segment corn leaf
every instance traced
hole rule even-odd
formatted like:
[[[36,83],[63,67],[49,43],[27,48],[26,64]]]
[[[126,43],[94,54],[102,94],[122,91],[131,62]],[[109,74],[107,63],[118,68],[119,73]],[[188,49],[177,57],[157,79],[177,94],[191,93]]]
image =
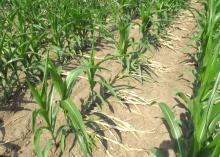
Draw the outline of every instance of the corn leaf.
[[[59,93],[62,99],[64,99],[66,94],[66,89],[67,89],[65,81],[64,83],[61,77],[58,73],[55,67],[52,62],[49,62],[50,66],[50,71],[53,83],[55,87]]]
[[[183,135],[182,134],[181,130],[179,125],[175,119],[174,113],[171,110],[166,104],[162,103],[161,102],[160,107],[161,109],[164,114],[166,122],[168,123],[169,127],[172,137],[175,141],[177,145],[177,150],[179,154],[180,157],[184,157],[184,152],[182,140],[181,140]]]
[[[90,138],[87,133],[83,119],[81,114],[76,106],[70,98],[68,98],[68,99],[61,102],[62,106],[67,113],[69,120],[70,118],[71,123],[74,128],[76,137],[77,137],[78,141],[83,152],[85,156],[91,155],[91,152],[90,147],[92,142]]]
[[[48,157],[49,152],[51,148],[53,145],[53,144],[52,140],[49,140],[47,141],[42,153],[44,157]]]
[[[45,108],[45,104],[44,104],[38,91],[28,82],[27,82],[29,87],[31,90],[31,92],[37,102],[37,104],[39,104],[41,108]]]
[[[40,143],[40,139],[44,129],[47,129],[45,127],[41,127],[37,129],[34,135],[34,145],[37,156],[38,157],[44,157],[41,149]]]

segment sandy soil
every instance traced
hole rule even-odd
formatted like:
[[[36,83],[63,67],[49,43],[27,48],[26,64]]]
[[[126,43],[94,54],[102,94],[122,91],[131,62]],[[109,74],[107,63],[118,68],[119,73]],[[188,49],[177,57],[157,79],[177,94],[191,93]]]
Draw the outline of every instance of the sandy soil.
[[[129,90],[130,94],[137,95],[137,97],[142,99],[149,103],[155,100],[157,102],[164,102],[176,109],[176,113],[179,117],[183,110],[176,106],[178,102],[175,96],[176,92],[181,91],[185,93],[192,94],[192,84],[194,80],[193,73],[194,66],[190,56],[194,55],[196,50],[191,46],[196,44],[190,39],[197,30],[197,26],[194,18],[190,11],[185,10],[180,12],[173,24],[168,29],[168,34],[162,43],[161,48],[146,53],[150,53],[153,69],[156,74],[142,84],[130,78],[115,81],[114,85],[119,85],[124,84],[136,87],[136,89]],[[104,146],[97,141],[97,149],[94,150],[94,157],[108,156],[121,157],[150,157],[154,155],[151,152],[152,148],[156,147],[161,149],[165,156],[175,156],[173,152],[173,144],[166,128],[162,121],[163,116],[159,108],[157,103],[153,105],[147,105],[147,103],[140,105],[129,105],[129,108],[121,105],[112,98],[108,98],[112,108],[111,112],[108,108],[102,108],[102,113],[122,120],[128,123],[138,131],[122,131],[119,133],[113,129],[110,129],[104,133],[107,140],[107,151],[105,151]],[[33,136],[31,132],[31,120],[32,112],[37,106],[33,100],[29,97],[29,92],[28,91],[21,100],[18,100],[14,106],[9,108],[5,108],[0,112],[0,155],[9,156],[29,157],[34,156],[34,151],[32,142]],[[73,92],[74,93],[72,97],[77,104],[82,104],[81,100],[86,99],[89,91],[88,86],[85,79],[81,79]],[[113,61],[104,64],[103,66],[112,71],[112,73],[106,72],[100,72],[106,79],[113,78],[119,73],[121,69],[119,64]],[[103,43],[101,46],[97,47],[96,53],[96,57],[102,57],[107,54],[114,53],[115,49],[111,44]],[[77,146],[71,150],[65,152],[63,156],[68,157],[78,157],[82,156]],[[137,38],[138,32],[138,28],[134,27],[131,33],[132,37]],[[74,138],[70,136],[66,141],[67,147],[71,147]],[[63,119],[62,117],[58,119],[58,124],[62,124]],[[196,7],[199,5],[194,2],[191,4]],[[129,100],[129,96],[128,93],[126,99]],[[58,156],[57,153],[50,156]],[[65,68],[67,69],[71,66]]]

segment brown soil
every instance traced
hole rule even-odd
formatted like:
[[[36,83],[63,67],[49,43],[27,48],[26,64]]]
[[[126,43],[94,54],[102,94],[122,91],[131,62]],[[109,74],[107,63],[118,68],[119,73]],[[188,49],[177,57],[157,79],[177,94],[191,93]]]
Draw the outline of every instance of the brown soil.
[[[192,72],[194,68],[193,62],[191,56],[195,55],[195,49],[191,46],[196,44],[191,39],[198,29],[194,18],[190,11],[185,10],[180,12],[173,24],[168,28],[168,34],[164,40],[161,40],[162,46],[157,50],[153,50],[153,52],[146,52],[150,53],[153,70],[158,75],[154,75],[142,84],[132,79],[128,78],[121,80],[117,80],[115,84],[125,84],[133,86],[137,88],[128,91],[132,92],[149,103],[155,100],[158,102],[164,102],[175,108],[177,116],[180,116],[182,111],[179,107],[174,107],[179,103],[175,97],[176,92],[181,91],[188,94],[192,94],[192,85],[194,78]],[[151,105],[129,105],[129,108],[121,105],[112,98],[109,98],[113,112],[104,107],[102,113],[115,117],[128,123],[139,131],[121,131],[120,134],[116,134],[113,129],[110,129],[105,132],[105,136],[107,138],[107,152],[101,143],[97,141],[97,148],[92,155],[95,157],[107,156],[122,157],[137,157],[154,156],[151,152],[152,148],[156,147],[161,149],[165,156],[175,156],[173,150],[173,144],[166,128],[161,119],[163,116],[157,104]],[[0,155],[7,156],[29,157],[34,156],[34,150],[32,141],[33,137],[31,130],[31,120],[32,112],[37,106],[32,100],[27,92],[25,96],[12,108],[4,108],[0,113],[1,126],[0,127],[0,138],[4,144],[0,146]],[[72,97],[77,104],[81,104],[81,99],[86,100],[89,91],[87,81],[81,78],[73,92],[74,94]],[[104,66],[113,72],[100,72],[106,79],[113,78],[121,71],[120,64],[113,61],[104,64]],[[105,43],[97,48],[96,53],[97,58],[102,57],[109,53],[114,53],[114,48],[111,44]],[[77,157],[82,156],[77,145],[70,151],[65,152],[63,156],[68,157]],[[135,38],[138,38],[138,28],[134,27],[130,35]],[[71,147],[73,141],[73,137],[69,136],[66,142],[67,148]],[[58,125],[62,124],[63,120],[62,116],[58,120]],[[199,5],[194,2],[191,4],[196,7]],[[58,156],[57,153],[50,156]],[[120,143],[120,137],[121,136],[122,142]],[[129,98],[127,94],[127,101]]]

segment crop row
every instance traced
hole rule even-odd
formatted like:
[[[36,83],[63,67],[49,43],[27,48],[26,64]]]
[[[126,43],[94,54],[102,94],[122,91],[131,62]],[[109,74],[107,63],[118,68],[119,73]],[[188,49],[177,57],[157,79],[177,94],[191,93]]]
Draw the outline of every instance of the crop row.
[[[175,150],[178,157],[218,157],[220,154],[220,129],[219,125],[220,117],[220,93],[219,89],[220,81],[220,18],[220,1],[216,0],[208,0],[204,2],[205,9],[204,12],[200,13],[200,30],[198,43],[197,68],[195,76],[196,76],[196,79],[194,87],[194,93],[192,97],[188,97],[182,93],[176,93],[183,101],[186,105],[185,107],[186,111],[185,114],[187,118],[184,122],[176,119],[174,114],[170,108],[167,105],[162,103],[160,106],[165,116],[166,122],[168,123],[170,132],[172,137],[176,144]]]

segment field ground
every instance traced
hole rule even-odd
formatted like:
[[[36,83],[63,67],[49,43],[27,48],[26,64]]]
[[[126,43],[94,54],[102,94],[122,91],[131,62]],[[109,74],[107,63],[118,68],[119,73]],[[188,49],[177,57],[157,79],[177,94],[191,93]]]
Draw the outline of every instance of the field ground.
[[[137,157],[152,156],[151,151],[152,148],[157,147],[161,149],[166,156],[174,156],[172,149],[172,143],[167,130],[161,119],[163,117],[157,103],[153,104],[154,101],[159,102],[164,102],[171,105],[175,108],[180,117],[184,119],[184,115],[181,114],[181,108],[175,106],[181,103],[174,97],[176,92],[181,91],[190,95],[192,92],[192,84],[194,80],[193,74],[194,64],[192,57],[195,52],[192,36],[197,32],[197,24],[191,12],[187,10],[182,10],[177,16],[173,23],[168,29],[168,36],[161,42],[161,46],[158,50],[152,49],[153,53],[149,52],[151,59],[150,59],[155,74],[142,84],[132,79],[117,80],[114,84],[126,84],[138,88],[136,89],[129,90],[130,96],[134,96],[137,95],[137,100],[141,101],[143,105],[129,105],[129,107],[122,106],[117,102],[110,98],[109,99],[111,102],[112,112],[106,111],[104,107],[102,112],[129,123],[135,129],[128,131],[126,129],[120,133],[115,132],[113,129],[106,131],[105,135],[107,142],[107,151],[104,151],[104,146],[97,142],[98,146],[94,153],[94,157],[108,156],[121,157]],[[0,136],[6,144],[3,146],[0,145],[0,154],[5,154],[9,156],[29,157],[34,156],[34,150],[32,142],[31,121],[32,112],[37,105],[30,98],[29,92],[28,91],[22,99],[16,100],[16,104],[9,108],[4,108],[0,113],[1,126]],[[73,97],[77,104],[79,104],[89,90],[89,88],[82,78],[73,93],[77,93]],[[114,52],[114,47],[109,43],[104,43],[96,48],[96,57],[101,58],[106,54]],[[114,78],[121,69],[119,64],[113,61],[105,63],[104,67],[112,71],[113,76],[109,76],[109,72],[103,72],[105,78]],[[69,152],[65,152],[63,156],[77,157],[81,156],[80,150],[76,147]],[[71,148],[73,137],[68,137],[66,146]],[[131,35],[135,38],[138,31],[136,27],[132,29]],[[191,5],[198,8],[198,4],[193,1]],[[128,102],[130,97],[128,93],[124,93]],[[62,124],[62,117],[58,119],[58,123]],[[122,140],[122,144],[115,142],[116,141],[120,141],[120,137]],[[71,67],[73,65],[69,65],[65,68]],[[114,139],[111,141],[108,139]]]

